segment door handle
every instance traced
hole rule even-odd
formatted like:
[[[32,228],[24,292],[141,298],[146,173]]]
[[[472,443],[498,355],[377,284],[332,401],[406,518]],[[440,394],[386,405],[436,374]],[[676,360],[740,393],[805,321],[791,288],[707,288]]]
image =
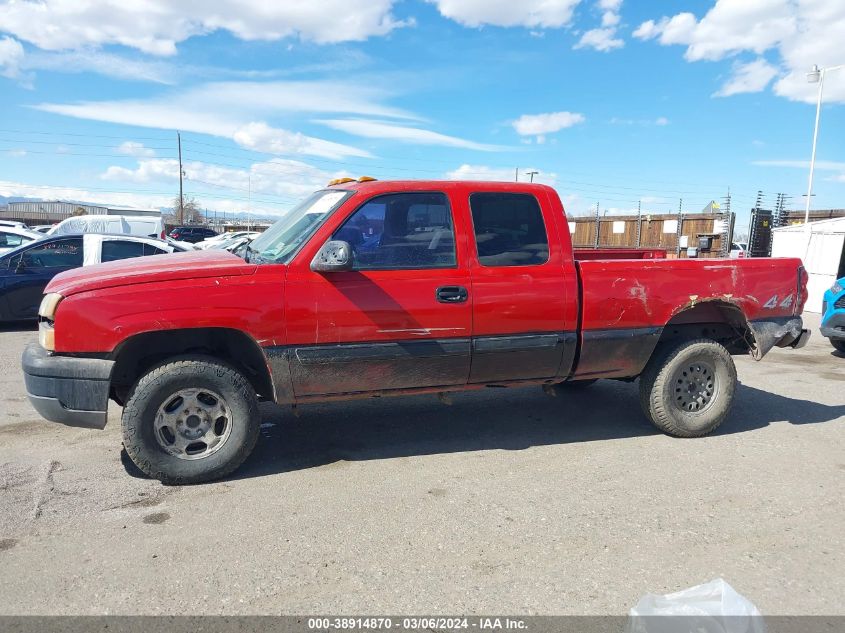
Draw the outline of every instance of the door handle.
[[[468,297],[468,292],[465,287],[457,286],[446,286],[437,288],[436,293],[436,298],[439,303],[462,303],[467,301]]]

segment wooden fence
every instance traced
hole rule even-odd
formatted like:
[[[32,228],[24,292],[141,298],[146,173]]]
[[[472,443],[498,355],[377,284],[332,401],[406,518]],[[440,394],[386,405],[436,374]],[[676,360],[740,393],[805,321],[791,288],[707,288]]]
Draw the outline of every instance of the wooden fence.
[[[728,256],[735,218],[735,214],[652,214],[644,213],[640,215],[612,216],[585,216],[569,218],[569,227],[574,246],[578,248],[603,247],[634,248],[665,248],[669,257],[687,257],[689,248],[697,248],[696,256],[706,258]],[[700,238],[705,238],[708,248],[700,249]]]

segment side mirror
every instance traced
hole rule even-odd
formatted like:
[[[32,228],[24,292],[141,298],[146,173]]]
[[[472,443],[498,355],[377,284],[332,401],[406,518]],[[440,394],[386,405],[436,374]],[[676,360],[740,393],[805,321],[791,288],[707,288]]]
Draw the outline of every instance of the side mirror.
[[[353,260],[352,247],[348,242],[337,240],[330,240],[323,245],[312,260],[310,267],[313,272],[329,272],[350,271],[353,267]]]

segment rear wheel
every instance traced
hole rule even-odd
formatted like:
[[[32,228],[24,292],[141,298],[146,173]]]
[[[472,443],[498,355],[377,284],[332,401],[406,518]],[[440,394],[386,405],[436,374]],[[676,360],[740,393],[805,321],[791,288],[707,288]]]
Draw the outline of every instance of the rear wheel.
[[[698,339],[660,348],[655,353],[640,378],[640,400],[643,411],[656,426],[666,433],[678,437],[696,437],[705,435],[717,428],[727,415],[735,394],[737,379],[735,365],[726,348],[714,340]]]
[[[223,477],[236,469],[252,451],[258,437],[260,421],[256,395],[249,381],[233,367],[211,358],[199,357],[185,357],[158,366],[142,377],[133,388],[125,406],[122,417],[124,445],[132,461],[146,474],[168,484],[197,483]]]
[[[838,351],[845,354],[845,339],[829,339],[833,347]]]

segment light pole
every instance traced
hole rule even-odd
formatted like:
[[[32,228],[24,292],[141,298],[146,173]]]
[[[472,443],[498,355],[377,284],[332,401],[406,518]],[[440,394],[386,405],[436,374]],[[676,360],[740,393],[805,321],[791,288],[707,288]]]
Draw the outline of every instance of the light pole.
[[[810,72],[806,74],[808,82],[819,84],[814,132],[811,158],[809,176],[808,190],[805,211],[805,228],[809,229],[809,214],[812,196],[813,181],[817,142],[824,83],[826,73],[843,68],[845,65],[841,65],[824,68],[814,65]]]

